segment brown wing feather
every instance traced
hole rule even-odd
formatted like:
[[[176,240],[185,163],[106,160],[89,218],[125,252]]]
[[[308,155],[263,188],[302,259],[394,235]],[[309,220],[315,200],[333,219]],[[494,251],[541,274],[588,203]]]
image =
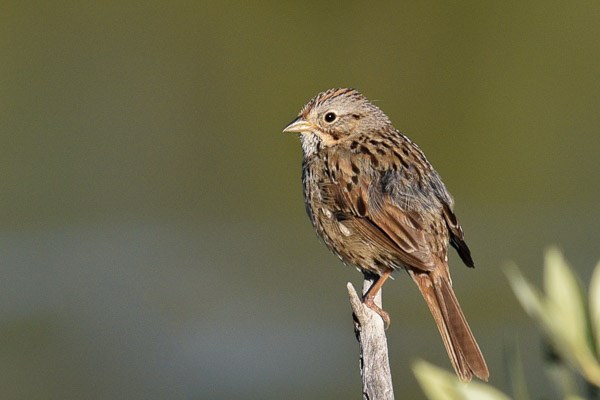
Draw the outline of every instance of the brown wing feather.
[[[450,235],[450,244],[454,247],[465,264],[469,267],[474,268],[474,262],[472,258],[470,250],[464,239],[464,234],[461,226],[452,210],[451,210],[449,205],[445,204],[444,207],[444,218],[449,229]]]
[[[418,227],[410,223],[416,219],[409,216],[412,213],[401,210],[389,201],[385,201],[381,209],[369,214],[370,221],[381,229],[387,235],[391,238],[405,258],[411,258],[406,264],[411,267],[425,271],[429,271],[435,269],[435,262],[426,237],[426,232]]]
[[[411,267],[425,271],[429,271],[435,268],[435,260],[432,254],[428,237],[429,233],[420,224],[421,216],[415,212],[402,210],[393,202],[389,196],[370,190],[372,183],[372,177],[367,174],[357,174],[358,167],[350,162],[347,158],[331,158],[330,163],[334,182],[328,190],[336,195],[337,204],[345,204],[345,211],[352,213],[355,218],[345,221],[358,231],[365,235],[365,239],[371,240],[377,243],[387,252],[393,255],[407,267]]]

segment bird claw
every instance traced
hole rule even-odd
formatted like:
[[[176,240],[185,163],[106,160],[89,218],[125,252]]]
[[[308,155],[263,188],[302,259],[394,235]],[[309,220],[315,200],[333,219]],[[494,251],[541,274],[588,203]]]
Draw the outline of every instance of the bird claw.
[[[372,297],[367,296],[364,300],[363,303],[364,304],[369,308],[379,315],[382,319],[384,323],[384,328],[386,331],[389,327],[391,322],[389,315],[389,314],[376,304],[375,303]]]

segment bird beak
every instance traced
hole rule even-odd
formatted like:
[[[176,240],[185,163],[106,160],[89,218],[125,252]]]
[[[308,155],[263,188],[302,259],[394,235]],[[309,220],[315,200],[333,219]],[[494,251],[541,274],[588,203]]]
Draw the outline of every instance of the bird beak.
[[[283,132],[286,133],[301,133],[309,131],[311,131],[314,127],[300,116],[295,119],[288,125],[284,128]]]

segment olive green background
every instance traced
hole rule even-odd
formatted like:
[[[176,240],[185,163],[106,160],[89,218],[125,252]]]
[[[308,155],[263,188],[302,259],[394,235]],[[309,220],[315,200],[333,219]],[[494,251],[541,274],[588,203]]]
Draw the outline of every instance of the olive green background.
[[[492,384],[509,392],[506,352],[519,342],[534,397],[557,398],[557,392],[542,370],[539,333],[517,304],[500,267],[513,259],[534,282],[540,282],[543,250],[548,244],[558,243],[585,282],[600,256],[600,159],[600,2],[592,1],[342,2],[77,2],[3,1],[0,5],[0,329],[0,397],[8,399],[320,399],[361,398],[357,353],[345,283],[361,283],[361,275],[344,266],[317,241],[304,211],[300,181],[301,152],[297,137],[280,133],[307,100],[320,91],[335,86],[355,86],[382,108],[398,127],[422,147],[452,193],[478,268],[469,271],[452,253],[451,264],[457,294],[490,365]],[[409,366],[419,357],[450,369],[439,335],[421,297],[403,272],[384,288],[384,303],[393,320],[388,336],[396,398],[423,398]]]

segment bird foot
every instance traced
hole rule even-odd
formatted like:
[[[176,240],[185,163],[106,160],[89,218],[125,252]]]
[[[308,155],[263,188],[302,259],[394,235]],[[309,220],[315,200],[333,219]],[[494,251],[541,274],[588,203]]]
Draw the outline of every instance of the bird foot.
[[[389,314],[376,304],[375,303],[372,297],[368,296],[363,300],[363,304],[364,304],[379,315],[383,320],[384,322],[384,327],[386,331],[389,327],[391,321],[389,315]]]

